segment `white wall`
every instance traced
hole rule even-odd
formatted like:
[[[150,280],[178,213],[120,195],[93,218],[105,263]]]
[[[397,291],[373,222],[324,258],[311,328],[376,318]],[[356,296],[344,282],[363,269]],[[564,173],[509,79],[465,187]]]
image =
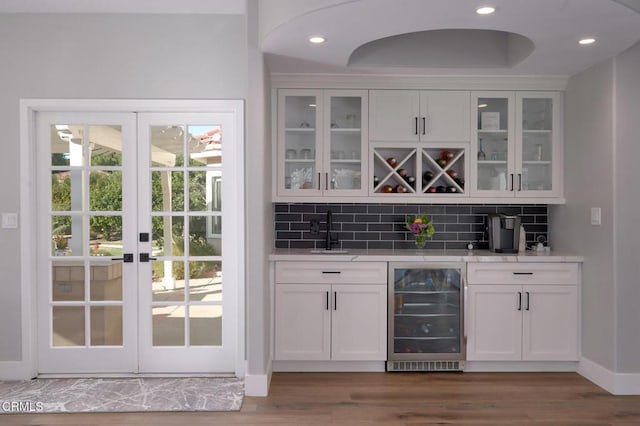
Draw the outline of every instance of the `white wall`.
[[[221,98],[246,99],[248,77],[246,23],[244,15],[162,15],[0,14],[0,94],[0,116],[2,164],[0,171],[0,212],[19,212],[20,196],[16,182],[19,172],[19,99],[24,98],[63,98],[206,99]],[[0,340],[0,362],[21,360],[20,307],[19,232],[0,229]]]
[[[550,227],[551,243],[555,250],[578,253],[584,256],[582,292],[582,356],[612,371],[615,366],[615,297],[613,251],[614,247],[613,161],[614,150],[613,135],[613,60],[608,60],[570,78],[565,94],[564,137],[565,161],[564,166],[566,206],[550,206]],[[600,207],[602,211],[602,226],[590,226],[590,207]]]
[[[637,164],[640,152],[640,42],[624,52],[569,79],[566,94],[565,131],[565,193],[568,205],[551,207],[550,224],[555,248],[584,254],[582,316],[582,355],[610,372],[602,376],[612,390],[624,393],[637,393],[640,368],[640,258],[637,246],[640,236],[637,225],[640,214],[640,169]],[[590,207],[602,207],[602,226],[592,226],[589,222]]]
[[[640,217],[640,167],[638,163],[640,156],[640,43],[637,44],[617,57],[615,63],[615,95],[616,109],[615,120],[616,144],[614,169],[615,173],[615,207],[616,211],[615,233],[616,255],[615,263],[616,277],[617,320],[617,372],[626,373],[640,373],[640,250],[637,245],[640,240],[640,229],[638,221]]]
[[[247,251],[247,334],[250,338],[246,345],[249,354],[245,384],[245,392],[249,395],[256,396],[267,395],[271,356],[270,351],[271,333],[270,323],[271,311],[268,255],[273,247],[273,216],[271,200],[271,178],[272,168],[270,121],[270,100],[269,77],[264,65],[263,55],[259,48],[258,23],[258,0],[250,0],[248,4],[249,67],[249,100],[247,104],[247,132],[248,140],[246,156],[247,234],[248,238]]]

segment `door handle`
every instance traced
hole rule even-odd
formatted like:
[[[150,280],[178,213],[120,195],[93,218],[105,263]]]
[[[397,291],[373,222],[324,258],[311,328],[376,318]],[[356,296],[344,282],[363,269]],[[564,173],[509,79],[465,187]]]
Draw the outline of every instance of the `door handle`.
[[[418,117],[415,117],[415,135],[418,135],[419,134],[418,127]]]
[[[317,189],[320,190],[321,190],[321,174],[322,173],[318,172],[318,178]]]
[[[334,291],[334,311],[338,310],[337,309],[337,291]]]
[[[426,117],[422,117],[422,124],[423,130],[422,134],[425,135],[426,135]]]
[[[329,308],[329,291],[326,291],[326,309],[328,312]]]
[[[512,174],[514,173],[510,174],[511,182],[511,191],[514,191],[514,174]]]
[[[522,191],[522,174],[520,173],[518,173],[519,183],[519,187],[518,191]]]
[[[148,254],[150,253],[140,253],[139,257],[139,261],[142,263],[147,263],[151,260],[157,260],[157,258],[156,257],[152,257]]]
[[[526,306],[525,310],[528,311],[530,310],[530,293],[528,292],[526,292]]]
[[[132,253],[125,253],[124,252],[123,257],[112,258],[111,260],[114,261],[121,260],[125,263],[133,263],[134,259],[134,257]]]
[[[518,292],[518,306],[517,310],[520,311],[522,310],[522,292]]]

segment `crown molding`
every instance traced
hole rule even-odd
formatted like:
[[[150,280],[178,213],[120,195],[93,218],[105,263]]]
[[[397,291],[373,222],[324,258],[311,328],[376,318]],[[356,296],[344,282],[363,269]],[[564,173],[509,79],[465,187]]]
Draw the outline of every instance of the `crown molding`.
[[[447,90],[541,90],[564,91],[570,76],[521,76],[499,75],[484,76],[442,75],[426,76],[404,75],[315,74],[298,73],[271,73],[271,88],[324,88],[347,89],[402,89],[425,90],[432,89]]]

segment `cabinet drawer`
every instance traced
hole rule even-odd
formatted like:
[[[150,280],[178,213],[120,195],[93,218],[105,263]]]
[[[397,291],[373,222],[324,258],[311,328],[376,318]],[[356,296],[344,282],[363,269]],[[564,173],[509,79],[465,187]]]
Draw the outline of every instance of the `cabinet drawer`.
[[[360,283],[369,284],[386,284],[387,280],[387,262],[296,262],[282,261],[275,264],[275,280],[276,284],[285,283],[302,284],[300,283],[312,283],[316,284],[323,283],[335,284],[343,283],[356,284]]]
[[[518,264],[508,263],[468,263],[467,268],[467,278],[468,284],[526,284],[530,283],[541,284],[566,284],[570,285],[578,283],[578,264],[574,263],[522,263]]]

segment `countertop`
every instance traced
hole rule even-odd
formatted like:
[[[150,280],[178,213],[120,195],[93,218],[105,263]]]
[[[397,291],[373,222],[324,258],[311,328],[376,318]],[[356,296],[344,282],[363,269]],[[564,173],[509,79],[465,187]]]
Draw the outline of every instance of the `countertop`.
[[[584,258],[575,254],[558,252],[543,252],[527,251],[523,253],[513,254],[494,253],[487,250],[387,250],[378,249],[366,250],[359,249],[347,250],[347,253],[312,253],[310,249],[274,249],[268,258],[272,261],[342,261],[346,262],[353,261],[407,261],[452,262],[519,262],[523,263],[546,262],[583,262]]]

